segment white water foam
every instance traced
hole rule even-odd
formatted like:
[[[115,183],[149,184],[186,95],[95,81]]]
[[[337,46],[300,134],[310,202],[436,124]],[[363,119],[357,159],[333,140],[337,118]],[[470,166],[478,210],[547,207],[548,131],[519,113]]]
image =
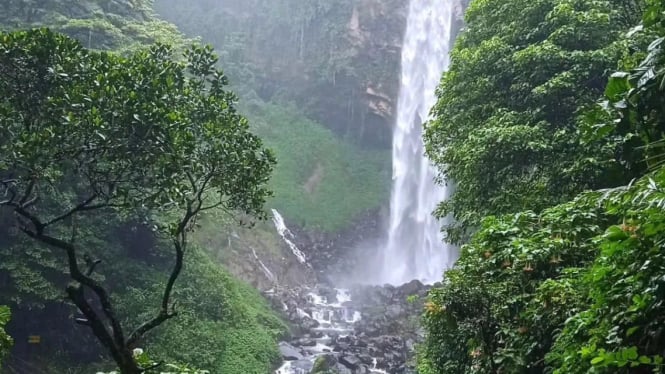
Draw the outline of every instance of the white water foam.
[[[297,257],[298,261],[309,266],[305,255],[292,241],[295,237],[291,231],[287,227],[282,216],[276,209],[272,209],[273,218],[273,222],[279,234],[287,244],[291,250],[293,254]]]

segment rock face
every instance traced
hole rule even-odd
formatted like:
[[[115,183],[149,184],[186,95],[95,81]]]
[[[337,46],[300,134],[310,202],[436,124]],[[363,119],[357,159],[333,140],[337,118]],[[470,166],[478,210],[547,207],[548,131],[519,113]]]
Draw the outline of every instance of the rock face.
[[[414,353],[414,346],[422,337],[418,324],[428,287],[416,280],[399,287],[358,286],[348,290],[335,289],[322,285],[313,288],[281,289],[268,293],[268,297],[293,325],[293,338],[288,342],[280,343],[280,347],[284,347],[283,356],[286,361],[283,367],[278,370],[277,374],[310,373],[345,373],[349,374],[380,373],[398,374],[415,373],[411,364]]]
[[[401,46],[403,34],[406,24],[408,1],[368,0],[355,1],[348,26],[348,39],[357,56],[354,62],[359,66],[366,65],[371,66],[364,78],[358,82],[360,84],[359,91],[363,93],[364,113],[360,124],[363,131],[366,126],[370,134],[377,135],[373,126],[377,126],[390,134],[395,118],[399,84],[399,76],[401,57]]]
[[[408,2],[403,0],[328,0],[314,1],[292,0],[226,0],[222,8],[216,0],[200,0],[193,4],[176,0],[156,0],[155,5],[160,15],[173,22],[189,35],[201,35],[204,41],[213,44],[221,53],[225,71],[232,81],[242,81],[251,85],[251,89],[264,101],[294,101],[305,113],[345,138],[367,145],[388,148],[391,142],[400,72],[402,34],[405,30]]]

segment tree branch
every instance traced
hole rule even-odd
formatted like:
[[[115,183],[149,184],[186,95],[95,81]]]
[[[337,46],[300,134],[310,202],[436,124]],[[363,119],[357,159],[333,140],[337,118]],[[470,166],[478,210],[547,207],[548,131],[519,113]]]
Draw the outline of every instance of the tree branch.
[[[170,307],[170,300],[174,285],[182,270],[187,237],[186,235],[189,224],[193,218],[197,215],[200,210],[200,206],[194,209],[192,208],[193,204],[190,200],[187,206],[187,210],[184,216],[178,225],[176,230],[173,234],[173,243],[176,254],[175,264],[171,272],[164,290],[160,311],[155,317],[143,323],[134,331],[130,335],[125,345],[132,348],[140,338],[141,339],[146,333],[160,325],[167,320],[177,315],[175,311],[169,311]],[[199,189],[196,194],[201,194]]]
[[[36,179],[32,178],[34,179],[31,179],[22,198],[20,199],[19,204],[20,205],[24,207],[26,206],[26,203],[29,199],[31,200],[35,200],[36,198],[30,199],[31,196],[34,189],[36,185]]]
[[[20,229],[27,235],[48,245],[65,250],[67,255],[70,275],[74,280],[91,289],[97,295],[105,316],[110,321],[114,342],[119,346],[124,345],[124,335],[119,321],[114,312],[108,292],[95,280],[80,271],[75,247],[70,243],[48,235],[43,233],[43,227],[37,218],[28,213],[27,218],[38,223],[41,229],[34,232],[26,228]],[[94,266],[90,268],[94,269]]]
[[[106,206],[106,204],[100,204],[96,206],[90,206],[89,204],[99,196],[96,194],[94,194],[67,212],[59,216],[52,219],[43,225],[46,227],[63,220],[67,218],[80,211],[98,209]]]
[[[124,360],[120,348],[113,339],[103,322],[85,298],[83,290],[80,286],[73,285],[69,285],[66,290],[69,297],[83,314],[86,318],[85,322],[76,320],[77,322],[91,327],[94,333],[108,349],[116,362],[123,362]]]

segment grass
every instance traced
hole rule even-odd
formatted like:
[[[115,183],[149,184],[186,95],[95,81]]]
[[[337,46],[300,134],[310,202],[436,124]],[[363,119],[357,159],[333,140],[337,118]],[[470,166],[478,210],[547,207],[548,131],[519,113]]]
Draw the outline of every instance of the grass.
[[[352,219],[365,211],[378,207],[387,201],[390,183],[390,157],[389,150],[363,149],[343,141],[322,125],[305,117],[294,105],[261,104],[255,104],[244,110],[258,135],[262,137],[267,145],[275,151],[278,161],[271,183],[275,196],[268,202],[268,207],[277,209],[287,220],[307,229],[328,232],[334,232],[347,227]]]

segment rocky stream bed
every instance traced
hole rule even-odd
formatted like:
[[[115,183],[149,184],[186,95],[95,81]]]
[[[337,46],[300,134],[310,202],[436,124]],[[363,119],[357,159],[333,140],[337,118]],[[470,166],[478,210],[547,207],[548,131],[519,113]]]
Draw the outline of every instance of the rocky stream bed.
[[[325,373],[354,374],[376,373],[397,374],[414,373],[413,360],[415,345],[422,337],[418,322],[428,287],[417,281],[413,281],[401,286],[354,286],[347,289],[339,289],[326,285],[296,288],[276,288],[265,292],[277,310],[281,310],[293,326],[292,337],[289,341],[280,342],[280,350],[285,363],[274,374],[321,374]]]

